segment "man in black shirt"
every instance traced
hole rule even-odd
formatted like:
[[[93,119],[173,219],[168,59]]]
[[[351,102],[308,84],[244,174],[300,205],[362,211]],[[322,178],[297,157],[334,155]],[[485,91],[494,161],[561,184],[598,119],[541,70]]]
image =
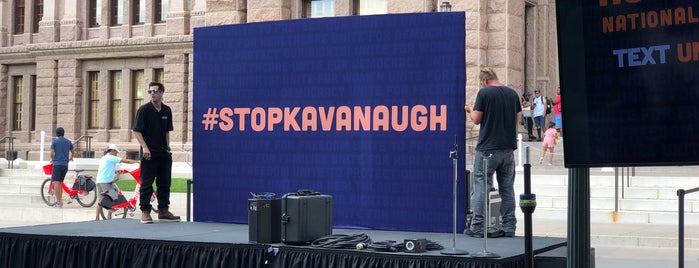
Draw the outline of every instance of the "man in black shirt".
[[[140,208],[142,212],[141,223],[147,224],[152,223],[150,199],[153,192],[153,182],[157,187],[156,193],[158,200],[158,217],[160,221],[180,221],[181,217],[173,215],[169,210],[172,162],[169,144],[169,132],[173,130],[172,112],[169,106],[162,103],[162,98],[165,90],[163,84],[156,82],[151,82],[147,93],[150,97],[151,101],[142,105],[137,112],[133,128],[133,132],[141,147],[142,153],[141,167]]]
[[[517,147],[517,130],[521,117],[521,107],[518,94],[515,90],[499,83],[497,76],[492,68],[487,67],[481,70],[479,77],[482,88],[479,91],[476,98],[475,105],[467,104],[465,108],[471,119],[476,125],[480,125],[479,135],[474,162],[474,188],[471,200],[471,206],[474,212],[474,216],[466,233],[472,236],[481,237],[487,232],[487,222],[484,217],[484,210],[486,199],[486,192],[492,188],[492,175],[497,172],[498,191],[501,198],[500,214],[502,218],[502,230],[488,235],[494,237],[507,236],[514,237],[516,227],[514,185],[515,175],[514,151]],[[484,170],[484,159],[488,159],[487,170]]]

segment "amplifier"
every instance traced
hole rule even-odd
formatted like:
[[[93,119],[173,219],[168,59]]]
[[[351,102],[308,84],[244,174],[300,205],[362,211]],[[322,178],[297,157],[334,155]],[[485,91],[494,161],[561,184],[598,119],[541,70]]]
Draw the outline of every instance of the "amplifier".
[[[261,243],[276,243],[281,242],[281,199],[276,198],[272,199],[248,199],[248,215],[249,237],[249,241]]]

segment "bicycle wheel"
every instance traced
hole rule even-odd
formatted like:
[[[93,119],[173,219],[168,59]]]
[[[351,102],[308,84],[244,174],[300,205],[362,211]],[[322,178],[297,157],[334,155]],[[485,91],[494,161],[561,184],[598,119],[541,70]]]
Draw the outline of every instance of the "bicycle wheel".
[[[119,209],[107,209],[103,207],[100,204],[100,213],[101,217],[103,220],[107,220],[108,218],[107,216],[110,211],[112,212],[112,219],[122,217],[120,218],[125,219],[127,215],[128,210],[126,207]]]
[[[76,197],[77,201],[81,206],[86,207],[90,207],[94,205],[96,201],[97,198],[96,187],[95,188],[89,191],[82,195],[78,194]]]
[[[158,202],[157,197],[155,193],[153,193],[151,198],[150,200],[151,208],[152,212],[157,213],[159,212],[158,207]]]
[[[43,181],[41,188],[41,195],[42,199],[46,205],[51,206],[53,206],[56,202],[56,197],[53,189],[53,185],[50,178],[47,179]]]

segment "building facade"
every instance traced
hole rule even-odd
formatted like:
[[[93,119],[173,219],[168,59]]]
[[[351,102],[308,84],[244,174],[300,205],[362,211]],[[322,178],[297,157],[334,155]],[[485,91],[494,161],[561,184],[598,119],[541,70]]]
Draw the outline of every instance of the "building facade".
[[[219,25],[319,17],[426,12],[440,12],[440,5],[448,6],[443,1],[421,0],[169,0],[0,0],[0,139],[0,151],[4,157],[9,150],[24,160],[40,160],[42,133],[47,146],[54,134],[52,130],[61,125],[66,131],[66,137],[74,141],[80,156],[99,157],[107,143],[114,143],[132,155],[138,151],[138,143],[130,130],[136,110],[148,97],[145,93],[149,81],[161,81],[165,86],[164,103],[172,107],[175,126],[170,138],[175,161],[190,161],[192,142],[192,122],[200,118],[192,114],[193,96],[193,36],[194,28]],[[523,92],[538,87],[545,95],[554,96],[558,85],[558,62],[556,42],[555,0],[450,0],[448,5],[452,11],[466,13],[466,101],[472,102],[478,89],[478,69],[484,66],[494,67],[503,83]],[[474,136],[475,128],[467,121],[468,136]]]

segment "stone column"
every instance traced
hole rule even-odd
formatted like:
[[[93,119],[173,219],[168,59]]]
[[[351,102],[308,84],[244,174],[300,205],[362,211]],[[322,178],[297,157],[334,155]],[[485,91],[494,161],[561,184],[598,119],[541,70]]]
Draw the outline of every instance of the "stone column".
[[[2,25],[1,22],[3,20],[0,20],[0,47],[4,47],[8,46],[8,36],[9,34],[8,29],[7,27]],[[0,12],[2,12],[2,8],[0,6]]]
[[[76,139],[82,135],[83,109],[83,90],[81,80],[81,61],[74,59],[66,59],[58,61],[58,75],[57,98],[56,125],[64,128],[66,132],[66,137]]]
[[[245,23],[247,20],[247,8],[245,0],[220,0],[218,1],[207,1],[206,5],[205,20],[205,25],[208,26],[235,24]]]
[[[387,9],[389,14],[404,13],[417,13],[428,12],[439,11],[439,5],[443,1],[437,0],[403,0],[401,1],[387,1]],[[435,3],[437,7],[435,10]]]
[[[205,23],[206,7],[206,1],[204,0],[192,0],[195,1],[193,9],[191,11],[190,16],[190,28],[202,27],[206,25]]]
[[[8,103],[7,95],[9,90],[8,87],[8,78],[9,80],[8,73],[9,69],[7,65],[0,65],[0,132],[4,136],[9,131],[8,122],[8,111],[7,107]]]
[[[166,89],[163,102],[172,108],[174,129],[170,134],[170,142],[176,144],[183,143],[188,140],[188,133],[190,130],[188,126],[188,116],[190,104],[189,79],[189,58],[190,54],[172,54],[164,56],[165,75],[165,79],[164,85]]]
[[[47,60],[37,60],[36,66],[37,70],[36,95],[36,131],[45,131],[47,136],[51,137],[56,127],[57,111],[57,101],[58,71],[58,62],[54,60],[49,59]]]
[[[39,23],[39,42],[42,43],[51,42],[55,42],[59,40],[59,36],[60,22],[58,19],[56,7],[56,1],[44,1],[44,10],[43,17]]]
[[[83,24],[81,19],[78,17],[81,13],[80,6],[78,3],[79,0],[65,0],[63,5],[64,11],[64,15],[60,22],[60,41],[77,41],[81,39],[81,33]]]
[[[166,31],[166,35],[170,36],[175,35],[184,35],[189,34],[189,19],[190,15],[186,5],[185,0],[170,0],[169,3],[167,15]]]
[[[541,96],[551,96],[551,94],[556,92],[550,88],[549,83],[550,78],[548,70],[549,68],[549,56],[551,53],[549,46],[549,32],[546,30],[549,29],[548,6],[545,1],[540,1],[536,7],[536,13],[537,19],[536,28],[538,28],[536,40],[537,55],[536,62],[536,87],[541,90]]]
[[[291,19],[291,0],[267,1],[269,0],[248,0],[247,2],[248,22],[258,22]]]
[[[110,13],[109,4],[109,0],[98,0],[96,1],[101,1],[100,9],[96,11],[101,14],[101,18],[99,22],[100,27],[99,28],[99,38],[102,39],[109,39],[111,36],[110,29],[109,24],[110,26],[110,20],[109,11]]]
[[[352,13],[355,9],[354,4],[355,1],[351,0],[337,0],[335,1],[334,2],[334,15],[337,16],[347,16],[356,15]],[[303,8],[303,1],[301,1],[301,5]]]

